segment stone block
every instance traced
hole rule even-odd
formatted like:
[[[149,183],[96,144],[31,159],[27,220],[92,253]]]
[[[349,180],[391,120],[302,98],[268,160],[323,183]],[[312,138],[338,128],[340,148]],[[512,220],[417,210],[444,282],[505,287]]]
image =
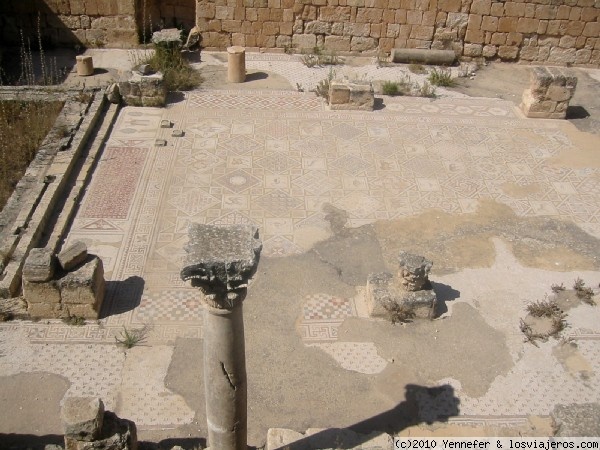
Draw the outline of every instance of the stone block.
[[[516,59],[519,51],[519,47],[513,46],[500,46],[498,49],[498,55],[501,59],[505,60],[509,60]]]
[[[76,267],[84,262],[87,258],[87,246],[84,242],[80,241],[75,241],[70,245],[66,248],[61,251],[57,256],[58,261],[61,267],[66,271],[68,271]]]
[[[463,54],[464,56],[473,57],[477,57],[482,56],[482,52],[483,46],[480,44],[474,44],[466,43],[465,45],[464,43]]]
[[[491,6],[491,0],[473,0],[470,11],[473,14],[489,15],[490,14]]]
[[[46,319],[59,318],[63,317],[63,313],[62,308],[60,304],[52,303],[29,303],[27,309],[27,311],[31,318],[35,318]]]
[[[67,397],[61,411],[61,417],[64,427],[64,432],[65,436],[81,441],[89,442],[98,439],[101,433],[104,416],[104,405],[101,399],[93,397]]]
[[[351,39],[351,51],[366,51],[375,49],[377,46],[377,41],[373,38],[367,37],[353,36]]]
[[[182,34],[180,29],[174,28],[168,28],[157,31],[152,34],[152,43],[158,46],[168,48],[181,48],[183,45]]]
[[[128,81],[119,82],[119,89],[124,103],[129,106],[164,106],[166,102],[166,96],[167,92],[162,73],[158,72],[151,75],[142,75],[133,71]]]
[[[387,273],[370,274],[367,280],[366,295],[366,300],[368,312],[371,317],[389,318],[392,311],[399,307],[407,309],[414,314],[414,318],[429,319],[433,318],[437,298],[435,293],[431,288],[415,291],[406,291],[399,280],[394,278],[391,274]]]
[[[59,289],[55,281],[51,280],[46,282],[31,282],[23,278],[23,294],[28,304],[38,304],[42,303],[47,304],[57,304],[61,302],[61,297]]]
[[[91,260],[78,269],[67,274],[58,281],[62,302],[67,305],[76,304],[92,305],[99,312],[103,300],[105,288],[105,283],[103,265],[100,258],[93,256]]]
[[[316,45],[316,35],[312,34],[297,34],[292,36],[292,44],[295,48],[302,49],[313,49]]]
[[[33,282],[44,282],[52,279],[55,269],[54,257],[51,250],[43,248],[32,248],[30,251],[25,261],[22,272],[23,279]]]
[[[326,36],[324,40],[324,45],[325,49],[339,51],[350,51],[350,44],[351,38],[347,36]]]
[[[371,83],[353,82],[345,80],[346,81],[334,81],[330,84],[329,95],[329,107],[333,110],[361,110],[372,111],[374,107],[374,91]]]

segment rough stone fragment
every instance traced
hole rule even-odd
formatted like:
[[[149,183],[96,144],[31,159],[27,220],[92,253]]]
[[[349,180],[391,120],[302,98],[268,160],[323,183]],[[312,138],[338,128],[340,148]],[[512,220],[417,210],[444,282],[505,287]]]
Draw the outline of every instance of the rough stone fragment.
[[[60,252],[57,256],[57,258],[61,266],[64,270],[68,271],[76,267],[84,262],[87,258],[88,253],[87,250],[87,246],[84,242],[80,241],[76,241]]]
[[[371,82],[354,82],[347,80],[342,81],[334,81],[330,83],[329,94],[329,107],[333,110],[363,110],[372,111],[374,107],[374,91]]]
[[[111,83],[106,90],[106,96],[109,102],[115,104],[120,104],[121,102],[121,97],[119,89],[119,84],[117,83]]]
[[[67,305],[91,305],[96,311],[100,311],[103,300],[105,288],[105,283],[103,265],[100,258],[93,256],[91,260],[76,270],[69,273],[59,280],[58,284],[61,294],[62,302]]]
[[[156,139],[155,142],[155,146],[158,147],[165,147],[167,145],[167,141],[163,139]]]
[[[183,137],[185,134],[186,133],[182,130],[173,130],[171,135],[173,136],[171,137]]]
[[[27,303],[23,297],[13,297],[0,300],[0,322],[9,321],[14,319],[21,320],[29,319],[29,315],[27,311]]]
[[[32,248],[30,251],[24,264],[22,275],[24,280],[35,282],[44,282],[53,278],[55,266],[54,257],[52,253],[49,249],[41,248]]]
[[[160,125],[161,128],[170,128],[174,125],[173,124],[170,120],[166,119],[162,119],[164,120],[161,120]]]
[[[399,270],[398,275],[401,280],[402,278],[402,284],[408,291],[416,291],[427,287],[428,283],[428,276],[433,263],[422,256],[416,255],[401,251],[398,256]]]
[[[154,32],[152,36],[152,41],[155,45],[170,48],[181,48],[183,45],[181,34],[181,30],[174,28],[170,28]]]
[[[181,278],[185,281],[191,280],[192,286],[201,288],[205,292],[207,303],[216,308],[226,308],[230,306],[221,302],[236,300],[239,292],[247,287],[248,280],[255,271],[262,244],[258,237],[258,228],[248,225],[234,225],[226,227],[215,226],[192,223],[189,227],[189,241],[185,248],[187,254],[181,274]]]
[[[134,69],[135,72],[141,75],[150,75],[154,73],[156,73],[155,72],[149,64],[141,64],[137,66]]]
[[[128,80],[119,82],[119,91],[125,105],[132,106],[164,106],[166,102],[166,96],[167,92],[163,74],[159,72],[149,75],[142,75],[134,71]]]
[[[530,82],[530,88],[524,91],[520,108],[528,118],[565,118],[569,103],[574,94],[577,83],[577,78],[563,70],[556,68],[536,67],[532,70]]]
[[[65,450],[138,450],[137,433],[135,423],[127,420],[118,418],[114,413],[109,412],[105,412],[100,436],[97,440],[91,441],[84,441],[65,436]]]
[[[101,399],[93,397],[67,397],[61,411],[61,418],[63,422],[65,436],[81,441],[92,441],[98,439],[101,433],[104,416],[104,405]]]

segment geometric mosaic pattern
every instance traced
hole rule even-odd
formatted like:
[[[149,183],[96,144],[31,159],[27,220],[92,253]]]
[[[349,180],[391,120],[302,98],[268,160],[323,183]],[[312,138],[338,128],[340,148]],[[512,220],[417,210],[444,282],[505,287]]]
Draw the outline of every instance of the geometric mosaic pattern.
[[[334,297],[323,293],[319,293],[306,297],[302,306],[302,315],[298,327],[302,340],[306,342],[319,341],[336,341],[338,336],[337,331],[346,317],[356,316],[356,310],[353,300],[349,299]]]

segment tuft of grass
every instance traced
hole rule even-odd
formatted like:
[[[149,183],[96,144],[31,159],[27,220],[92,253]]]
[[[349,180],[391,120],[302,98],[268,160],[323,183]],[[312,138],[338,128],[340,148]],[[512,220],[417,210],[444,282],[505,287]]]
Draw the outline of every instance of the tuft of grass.
[[[382,85],[382,91],[383,95],[396,96],[401,94],[400,87],[398,82],[388,81],[384,81]]]
[[[426,81],[420,87],[417,83],[417,91],[419,96],[429,98],[435,98],[436,96],[436,88]]]
[[[411,63],[413,64],[409,64],[408,68],[411,73],[418,74],[424,74],[427,72],[424,66],[421,64]]]
[[[576,292],[576,296],[583,302],[593,306],[597,304],[596,303],[593,298],[594,294],[593,289],[585,286],[585,282],[579,277],[575,280],[573,288]]]
[[[316,66],[331,65],[336,65],[343,64],[344,60],[342,57],[338,56],[336,52],[332,50],[327,52],[319,47],[314,47],[311,52],[303,53],[301,58],[301,62],[307,67],[311,68]]]
[[[15,100],[17,101],[0,101],[0,209],[3,207],[28,166],[33,159],[41,143],[50,130],[63,105],[62,102],[47,102],[25,101]]]
[[[452,77],[450,69],[441,69],[439,70],[434,68],[429,75],[428,80],[432,85],[437,86],[446,87],[450,87],[454,85],[454,81]]]
[[[416,315],[413,308],[407,305],[403,304],[399,304],[393,301],[390,301],[383,305],[386,310],[388,314],[388,318],[392,324],[401,323],[407,323],[412,321]]]
[[[115,336],[116,344],[121,345],[127,349],[130,349],[139,344],[143,343],[145,340],[148,332],[148,328],[146,327],[139,329],[128,330],[124,325],[123,327],[123,331],[121,331],[119,336]]]
[[[563,283],[559,284],[561,285],[553,284],[552,283],[551,288],[552,292],[557,293],[566,289]]]
[[[200,73],[193,69],[188,60],[184,57],[179,49],[160,46],[156,46],[155,52],[141,63],[149,64],[153,70],[162,72],[164,77],[164,81],[168,91],[184,91],[191,90],[197,87],[201,84],[202,80]]]
[[[530,304],[526,308],[529,314],[534,317],[551,317],[562,314],[562,312],[558,305],[555,301],[547,300],[537,301]]]
[[[316,87],[315,90],[316,95],[322,97],[327,101],[329,100],[329,91],[331,83],[335,77],[335,72],[331,67],[327,77],[319,82]]]
[[[563,330],[567,327],[566,314],[560,308],[555,301],[549,300],[544,300],[531,303],[526,308],[530,316],[540,318],[550,319],[550,328],[548,332],[542,333],[537,333],[521,318],[519,328],[525,336],[525,341],[531,343],[537,347],[536,340],[546,341],[550,337],[558,337]]]

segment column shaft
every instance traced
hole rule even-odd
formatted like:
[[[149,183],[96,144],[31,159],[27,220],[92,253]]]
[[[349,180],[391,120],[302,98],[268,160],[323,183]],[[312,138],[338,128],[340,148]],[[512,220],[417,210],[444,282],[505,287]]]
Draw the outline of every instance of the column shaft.
[[[230,310],[218,310],[205,306],[204,317],[204,375],[207,419],[208,429],[208,443],[212,450],[246,450],[247,444],[247,389],[245,359],[244,328],[241,301]]]

